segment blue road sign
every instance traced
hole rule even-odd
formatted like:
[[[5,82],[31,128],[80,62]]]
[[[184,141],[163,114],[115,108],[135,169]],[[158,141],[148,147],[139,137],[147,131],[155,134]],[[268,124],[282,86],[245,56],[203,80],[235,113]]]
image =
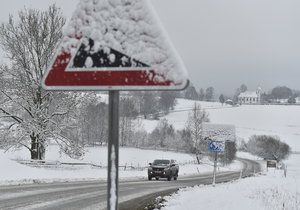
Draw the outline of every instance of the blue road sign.
[[[225,146],[225,142],[221,141],[209,141],[208,146],[209,151],[214,152],[224,152]]]

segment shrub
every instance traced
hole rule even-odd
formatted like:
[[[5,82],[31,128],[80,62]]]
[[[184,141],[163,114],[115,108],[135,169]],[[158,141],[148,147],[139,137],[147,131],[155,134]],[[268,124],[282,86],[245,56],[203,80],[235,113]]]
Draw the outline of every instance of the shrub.
[[[285,143],[280,141],[280,138],[276,136],[260,135],[255,135],[251,136],[247,144],[247,151],[254,155],[258,156],[265,159],[269,159],[273,160],[280,161],[287,158],[289,155],[291,151],[291,149],[289,145]]]

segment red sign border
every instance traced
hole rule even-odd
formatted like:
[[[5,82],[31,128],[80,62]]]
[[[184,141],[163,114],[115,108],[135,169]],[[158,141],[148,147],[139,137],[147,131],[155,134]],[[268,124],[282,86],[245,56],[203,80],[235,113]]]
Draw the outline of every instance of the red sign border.
[[[153,81],[148,85],[87,85],[69,85],[62,83],[70,78],[74,80],[75,74],[78,80],[83,79],[83,74],[89,74],[86,76],[90,77],[92,73],[94,75],[106,74],[107,79],[110,74],[117,75],[114,77],[119,77],[125,74],[135,74],[140,73],[140,75],[149,75],[149,68],[146,70],[135,70],[125,69],[121,71],[115,71],[117,70],[110,71],[96,70],[75,71],[71,71],[67,69],[69,63],[72,59],[70,53],[66,53],[62,51],[62,48],[56,52],[50,66],[47,70],[46,70],[42,80],[42,87],[46,90],[69,91],[102,91],[117,90],[121,91],[140,90],[147,90],[151,91],[160,90],[182,90],[186,88],[189,84],[189,80],[186,80],[179,84],[175,84],[171,81],[163,81],[156,85]],[[58,81],[57,84],[50,84],[47,80],[49,78]],[[57,75],[57,72],[54,76],[57,79],[53,79],[53,72],[55,71],[61,71],[60,74],[62,75]],[[60,65],[60,70],[54,70],[54,66]],[[66,62],[60,62],[56,64],[57,60],[65,59]],[[88,80],[86,81],[91,81],[91,78],[84,78]],[[155,74],[153,69],[151,73]],[[77,77],[79,73],[82,76]]]

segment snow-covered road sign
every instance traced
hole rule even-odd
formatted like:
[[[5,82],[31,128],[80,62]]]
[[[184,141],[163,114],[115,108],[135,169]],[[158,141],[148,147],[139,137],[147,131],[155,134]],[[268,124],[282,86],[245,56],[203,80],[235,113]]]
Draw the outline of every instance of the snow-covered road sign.
[[[224,152],[225,148],[225,142],[223,141],[209,141],[208,146],[209,151],[214,152]]]
[[[177,54],[160,24],[156,15],[151,5],[148,0],[128,0],[124,1],[118,0],[81,0],[69,24],[64,33],[64,36],[51,64],[45,73],[43,80],[43,88],[50,90],[147,90],[164,89],[177,90],[185,88],[188,84],[187,73],[182,61]]]

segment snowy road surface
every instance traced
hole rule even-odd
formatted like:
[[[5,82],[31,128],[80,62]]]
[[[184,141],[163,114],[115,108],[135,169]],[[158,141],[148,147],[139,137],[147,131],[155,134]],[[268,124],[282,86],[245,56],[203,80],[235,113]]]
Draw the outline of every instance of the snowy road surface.
[[[102,209],[106,207],[106,182],[88,181],[90,182],[72,182],[48,184],[38,184],[14,186],[0,186],[0,209],[66,209]],[[123,203],[120,209],[134,209],[146,203],[137,203],[137,197],[139,201],[143,201],[142,197],[147,197],[151,194],[168,190],[175,190],[181,187],[192,186],[202,184],[210,184],[212,180],[211,178],[211,174],[203,174],[198,176],[188,177],[179,177],[179,180],[169,182],[164,180],[160,181],[143,181],[139,180],[133,181],[121,181],[119,187],[119,203]],[[244,159],[238,159],[244,163],[244,176],[250,175],[254,171],[260,171],[260,165],[256,162]],[[240,176],[240,172],[220,172],[217,177],[217,182],[224,182],[236,179]]]

